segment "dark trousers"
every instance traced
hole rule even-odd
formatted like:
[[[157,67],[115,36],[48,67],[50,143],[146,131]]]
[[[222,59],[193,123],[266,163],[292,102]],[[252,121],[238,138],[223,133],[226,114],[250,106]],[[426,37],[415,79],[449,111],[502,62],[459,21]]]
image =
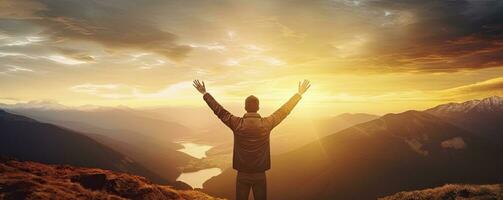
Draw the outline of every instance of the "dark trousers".
[[[266,200],[267,198],[267,193],[266,176],[265,172],[257,173],[250,173],[238,172],[237,178],[236,181],[236,200],[248,200],[250,191],[250,189],[254,191],[253,192],[254,200]]]

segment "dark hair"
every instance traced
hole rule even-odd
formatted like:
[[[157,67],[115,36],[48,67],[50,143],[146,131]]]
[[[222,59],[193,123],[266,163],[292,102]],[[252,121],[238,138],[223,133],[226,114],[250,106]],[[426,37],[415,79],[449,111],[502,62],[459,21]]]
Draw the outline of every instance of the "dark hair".
[[[245,103],[245,110],[248,112],[257,112],[259,109],[259,99],[256,97],[252,95],[250,95],[250,96],[246,98]]]

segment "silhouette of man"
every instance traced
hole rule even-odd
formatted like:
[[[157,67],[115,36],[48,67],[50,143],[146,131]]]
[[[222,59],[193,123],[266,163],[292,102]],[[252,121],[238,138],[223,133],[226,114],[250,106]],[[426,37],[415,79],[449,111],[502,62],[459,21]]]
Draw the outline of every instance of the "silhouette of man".
[[[234,116],[221,106],[206,90],[204,82],[200,82],[198,79],[193,82],[194,87],[203,95],[203,98],[214,113],[221,121],[233,131],[234,137],[233,160],[233,168],[238,171],[236,182],[236,200],[247,200],[251,189],[255,200],[267,200],[266,176],[265,171],[270,169],[270,144],[269,140],[271,130],[279,124],[292,110],[310,86],[310,82],[306,80],[299,82],[298,88],[298,92],[290,98],[287,102],[271,115],[265,118],[260,116],[257,112],[259,109],[259,99],[252,95],[246,98],[245,103],[245,110],[248,112],[242,117]]]

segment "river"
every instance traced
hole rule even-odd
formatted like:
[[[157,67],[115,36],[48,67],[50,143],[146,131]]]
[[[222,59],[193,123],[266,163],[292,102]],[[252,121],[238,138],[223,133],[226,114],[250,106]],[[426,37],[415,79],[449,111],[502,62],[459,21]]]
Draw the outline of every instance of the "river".
[[[212,177],[219,175],[223,171],[219,168],[208,168],[197,171],[193,172],[183,173],[177,178],[178,181],[182,181],[188,184],[194,188],[202,188],[203,183]],[[209,145],[199,144],[189,142],[179,142],[184,148],[177,151],[185,153],[193,157],[200,159],[206,157],[206,152],[213,147]]]

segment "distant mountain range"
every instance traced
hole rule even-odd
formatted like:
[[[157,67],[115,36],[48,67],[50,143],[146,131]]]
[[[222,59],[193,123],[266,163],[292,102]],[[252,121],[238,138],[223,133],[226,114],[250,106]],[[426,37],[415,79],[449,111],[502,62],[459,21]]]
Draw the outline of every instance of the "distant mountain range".
[[[451,103],[439,105],[426,111],[433,113],[440,115],[448,115],[458,113],[456,114],[465,113],[490,113],[499,112],[503,111],[503,97],[494,96],[479,100],[472,100],[461,103]]]
[[[49,165],[33,162],[22,162],[11,160],[0,160],[0,199],[24,199],[28,200],[51,199],[87,199],[91,200],[110,199],[144,199],[167,200],[219,200],[200,192],[186,188],[181,190],[177,190],[170,186],[153,184],[148,180],[143,177],[129,174],[106,170],[93,168],[84,168],[65,165]]]
[[[2,105],[8,111],[30,117],[40,121],[57,125],[69,129],[74,130],[86,135],[116,151],[121,153],[136,161],[140,164],[166,180],[174,181],[179,176],[182,171],[183,167],[189,163],[197,163],[199,160],[176,150],[183,147],[173,141],[188,137],[192,134],[192,130],[178,123],[154,118],[147,113],[141,111],[123,107],[116,108],[96,107],[87,106],[85,109],[68,107],[52,102],[33,103],[8,105]]]
[[[409,111],[397,114],[388,114],[376,119],[350,127],[306,145],[296,150],[272,158],[272,169],[268,171],[269,197],[275,199],[374,199],[403,191],[435,187],[450,183],[500,183],[503,177],[503,147],[494,140],[500,140],[498,134],[484,134],[485,131],[476,131],[459,126],[459,119],[478,119],[469,114],[483,112],[484,119],[490,122],[489,126],[498,125],[493,123],[502,122],[500,96],[477,101],[463,118],[445,117],[430,110],[424,111]],[[236,171],[230,169],[204,183],[204,189],[208,194],[234,199],[233,185]],[[475,123],[469,128],[475,128],[481,124]],[[441,110],[459,110],[457,109],[437,109]]]
[[[440,105],[430,109],[426,110],[426,112],[430,113],[458,126],[477,134],[478,135],[499,143],[503,146],[503,97],[494,96],[480,100],[473,100],[462,103],[452,103]]]
[[[391,195],[400,192],[435,187],[450,183],[488,184],[501,182],[503,178],[503,114],[503,97],[491,97],[486,99],[440,105],[424,111],[407,111],[402,113],[379,116],[364,114],[343,114],[319,123],[317,128],[311,125],[294,123],[278,129],[282,133],[274,134],[272,140],[284,145],[283,150],[288,150],[285,141],[295,146],[304,143],[301,147],[273,157],[272,168],[268,173],[269,199],[374,199]],[[12,107],[3,105],[9,112],[0,111],[0,154],[39,162],[101,168],[142,175],[158,183],[172,183],[180,172],[180,167],[195,159],[175,150],[180,146],[172,142],[187,136],[199,137],[180,123],[154,117],[153,113],[124,108],[105,108],[73,109],[60,105],[44,106],[19,105]],[[213,195],[234,199],[235,170],[228,169],[218,176],[211,179],[204,184],[204,191]],[[224,153],[228,150],[225,143],[214,151]],[[299,133],[303,133],[302,137],[292,138]],[[316,129],[316,133],[306,132]],[[321,138],[315,141],[316,134]]]
[[[138,133],[155,139],[159,141],[170,142],[187,137],[193,133],[191,129],[178,123],[154,118],[147,113],[125,107],[118,108],[106,107],[100,107],[88,109],[81,109],[64,107],[58,104],[47,104],[9,105],[0,105],[1,108],[10,112],[23,115],[40,121],[52,123],[67,127],[80,129],[82,124],[102,129],[117,130],[125,130]]]
[[[10,113],[0,110],[0,155],[14,158],[22,160],[34,161],[52,164],[67,164],[84,167],[94,167],[137,174],[147,177],[157,182],[170,183],[167,179],[161,177],[124,155],[78,132],[51,124],[43,123],[27,117]]]

